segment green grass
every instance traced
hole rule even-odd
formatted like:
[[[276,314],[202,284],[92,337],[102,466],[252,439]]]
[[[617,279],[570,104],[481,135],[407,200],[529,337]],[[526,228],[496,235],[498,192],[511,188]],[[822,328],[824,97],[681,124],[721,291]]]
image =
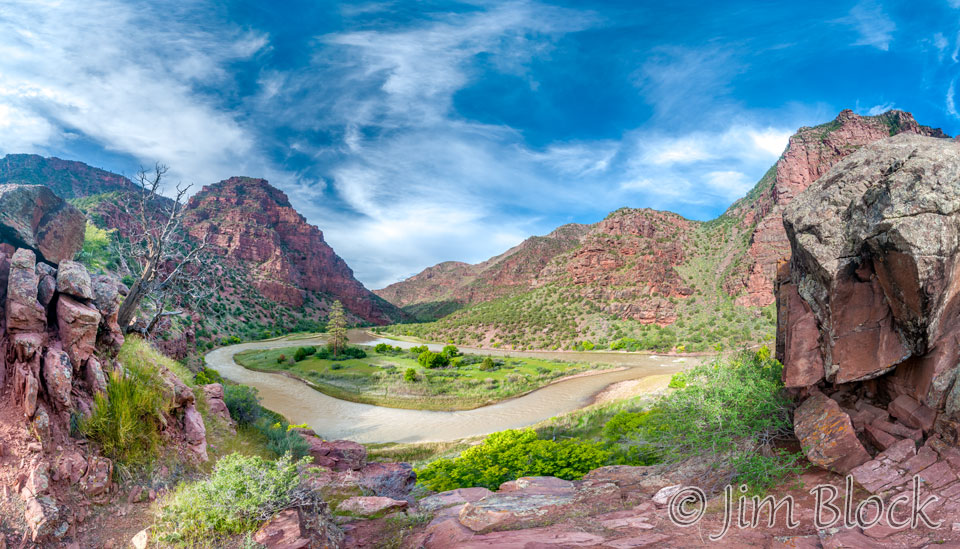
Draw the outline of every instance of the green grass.
[[[248,351],[237,354],[234,359],[245,367],[260,371],[283,372],[306,381],[322,392],[336,398],[388,407],[433,410],[462,410],[475,408],[527,393],[560,378],[603,366],[529,358],[491,357],[492,367],[483,365],[482,357],[471,355],[453,358],[449,367],[432,369],[422,367],[414,353],[393,348],[385,353],[366,348],[367,358],[337,361],[310,356],[298,362],[292,359],[297,347],[281,349]],[[411,368],[415,373],[415,381],[404,381],[404,373]],[[286,359],[277,363],[282,354]]]

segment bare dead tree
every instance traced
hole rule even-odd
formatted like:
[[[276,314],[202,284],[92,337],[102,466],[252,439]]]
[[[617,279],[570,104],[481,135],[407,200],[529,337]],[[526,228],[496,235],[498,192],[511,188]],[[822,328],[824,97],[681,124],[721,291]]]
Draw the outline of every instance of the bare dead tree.
[[[150,173],[142,167],[136,177],[138,192],[130,207],[131,226],[117,242],[122,267],[136,278],[118,312],[118,323],[125,332],[130,332],[139,321],[148,328],[154,328],[163,317],[182,313],[182,311],[167,310],[168,305],[179,305],[187,302],[176,292],[198,292],[208,284],[209,264],[206,241],[193,242],[183,229],[182,224],[185,211],[185,199],[190,186],[177,183],[174,199],[168,199],[161,196],[162,182],[169,169],[158,162]],[[150,314],[149,319],[138,319],[138,312]]]

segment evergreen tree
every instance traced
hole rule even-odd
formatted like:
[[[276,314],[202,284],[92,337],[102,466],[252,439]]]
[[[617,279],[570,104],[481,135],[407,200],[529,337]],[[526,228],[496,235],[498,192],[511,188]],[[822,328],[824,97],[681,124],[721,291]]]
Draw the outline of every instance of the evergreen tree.
[[[343,307],[340,301],[336,300],[332,305],[328,320],[328,333],[330,334],[329,345],[335,357],[342,351],[345,347],[347,342],[347,324]]]

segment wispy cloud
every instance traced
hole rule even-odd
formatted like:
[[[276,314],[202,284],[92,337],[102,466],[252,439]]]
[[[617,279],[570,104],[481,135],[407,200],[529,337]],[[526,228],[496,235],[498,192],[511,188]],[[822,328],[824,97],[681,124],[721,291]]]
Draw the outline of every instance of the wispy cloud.
[[[177,177],[205,183],[224,173],[223,168],[232,164],[238,171],[264,168],[266,163],[257,161],[253,138],[232,115],[198,90],[212,86],[231,87],[227,64],[250,58],[268,45],[266,35],[225,26],[211,31],[178,23],[179,9],[150,9],[107,0],[92,0],[84,3],[13,1],[0,6],[0,115],[0,125],[17,125],[17,132],[0,132],[0,152],[53,152],[69,147],[72,136],[84,136],[104,149],[130,155],[143,164],[161,161],[171,164]]]
[[[894,33],[897,29],[895,22],[888,16],[879,2],[872,0],[862,0],[851,9],[848,15],[838,21],[852,27],[857,32],[857,38],[852,45],[857,46],[870,46],[885,51],[889,50],[890,45],[894,38]]]

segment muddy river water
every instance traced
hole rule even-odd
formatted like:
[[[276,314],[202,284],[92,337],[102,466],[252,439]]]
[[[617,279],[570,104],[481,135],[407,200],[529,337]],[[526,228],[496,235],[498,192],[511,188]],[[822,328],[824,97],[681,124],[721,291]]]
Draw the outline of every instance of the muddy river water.
[[[282,414],[295,424],[306,423],[324,437],[330,439],[347,439],[363,442],[414,442],[452,440],[530,425],[548,418],[589,405],[595,395],[611,384],[661,374],[670,374],[688,367],[698,359],[611,352],[572,353],[564,352],[475,351],[484,354],[519,357],[554,358],[566,361],[611,364],[627,368],[557,382],[523,396],[472,410],[450,412],[395,409],[351,402],[327,396],[302,382],[282,375],[249,370],[238,365],[232,358],[239,352],[254,349],[265,349],[325,343],[321,337],[272,340],[239,344],[214,350],[206,355],[207,363],[230,380],[257,388],[264,406]],[[350,343],[372,345],[382,342],[407,348],[418,344],[380,338],[361,330],[351,330]],[[440,350],[442,345],[429,344],[431,350]]]

